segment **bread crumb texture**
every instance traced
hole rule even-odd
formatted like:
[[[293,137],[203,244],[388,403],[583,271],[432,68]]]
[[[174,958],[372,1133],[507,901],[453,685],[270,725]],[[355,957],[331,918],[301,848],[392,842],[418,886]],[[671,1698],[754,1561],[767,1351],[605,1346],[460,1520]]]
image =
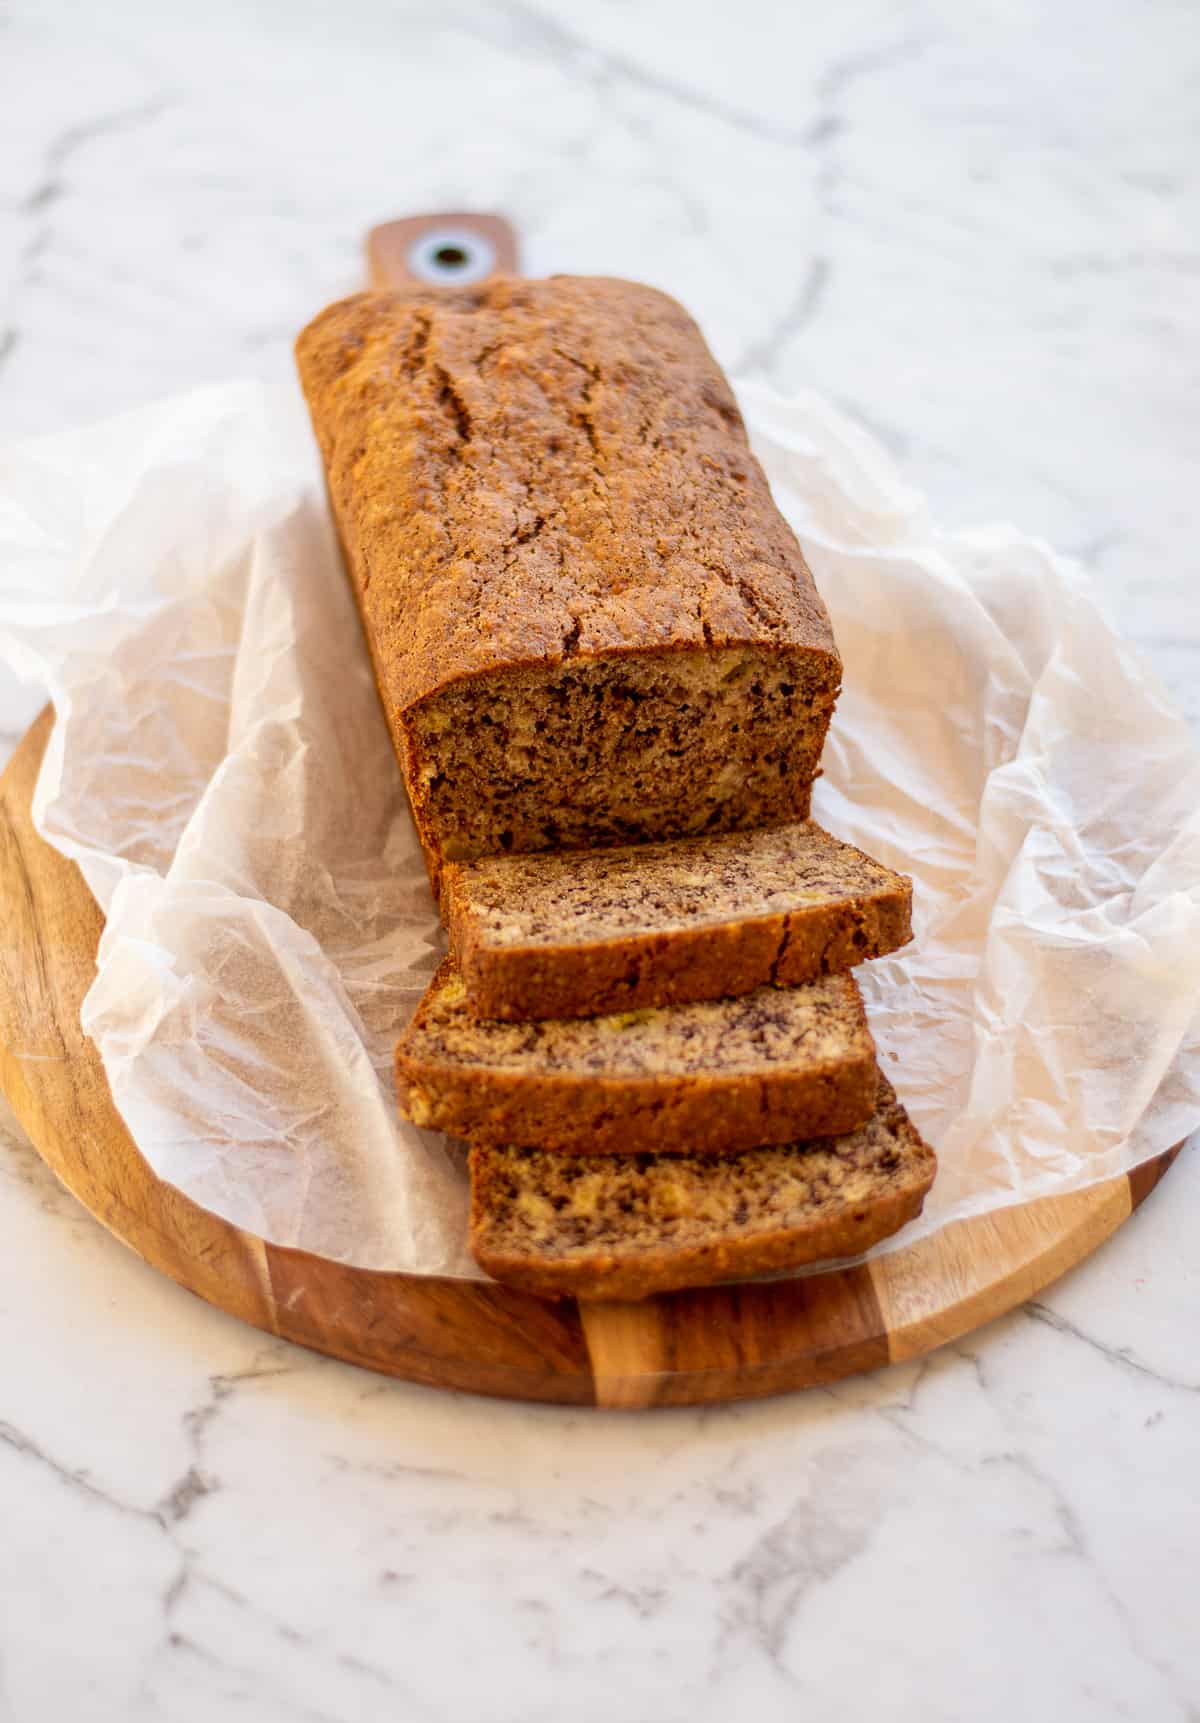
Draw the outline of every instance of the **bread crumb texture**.
[[[752,1150],[718,1160],[699,1156],[631,1155],[597,1162],[573,1160],[518,1147],[472,1149],[472,1243],[480,1263],[498,1277],[541,1291],[632,1298],[678,1286],[793,1267],[863,1249],[917,1214],[937,1168],[934,1154],[915,1130],[886,1079],[879,1077],[876,1112],[864,1126],[839,1139]]]
[[[473,1071],[617,1077],[758,1073],[775,1069],[798,1071],[855,1058],[873,1058],[873,1046],[857,986],[850,975],[829,976],[794,989],[763,988],[743,997],[624,1012],[591,1018],[524,1022],[478,1020],[469,1013],[462,981],[448,960],[439,970],[401,1041],[398,1056],[403,1067],[419,1082],[421,1069],[460,1067]]]
[[[910,881],[807,820],[767,829],[613,848],[528,856],[496,856],[448,868],[447,886],[461,911],[471,916],[477,938],[489,947],[580,945],[646,933],[666,934],[887,895],[910,898]]]

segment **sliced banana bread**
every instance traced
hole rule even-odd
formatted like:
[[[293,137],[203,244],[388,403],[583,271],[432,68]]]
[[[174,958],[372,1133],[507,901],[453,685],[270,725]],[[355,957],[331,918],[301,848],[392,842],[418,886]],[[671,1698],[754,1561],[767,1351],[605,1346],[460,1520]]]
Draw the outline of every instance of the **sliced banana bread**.
[[[842,670],[826,612],[794,535],[775,506],[729,387],[688,313],[660,291],[619,280],[558,277],[548,280],[498,279],[469,288],[362,293],[328,308],[300,334],[296,351],[355,597],[432,874],[448,859],[749,827],[804,816]]]
[[[448,960],[434,977],[397,1050],[397,1085],[401,1109],[412,1121],[476,1143],[514,1142],[580,1156],[637,1150],[718,1155],[761,1144],[843,1133],[869,1117],[875,1100],[875,1053],[858,988],[850,976],[827,977],[793,990],[765,988],[738,998],[595,1017],[523,1023],[476,1020],[468,1011],[463,983]]]
[[[475,1147],[471,1154],[471,1246],[479,1265],[501,1282],[546,1296],[625,1299],[766,1273],[859,1253],[917,1216],[936,1172],[936,1156],[916,1132],[886,1079],[879,1075],[875,1114],[857,1130],[834,1140],[749,1150],[716,1162],[707,1155],[628,1154],[602,1161],[584,1161],[517,1147]]]
[[[912,883],[809,821],[768,829],[613,848],[488,858],[445,866],[441,904],[470,1010],[480,1017],[513,1020],[572,1017],[743,994],[768,983],[790,987],[897,949],[911,938]]]

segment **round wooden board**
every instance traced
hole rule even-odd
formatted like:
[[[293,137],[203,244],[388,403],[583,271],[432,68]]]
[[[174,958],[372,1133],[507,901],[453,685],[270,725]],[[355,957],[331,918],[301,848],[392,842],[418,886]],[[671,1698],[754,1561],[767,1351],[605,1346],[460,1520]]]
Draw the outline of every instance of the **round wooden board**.
[[[915,1357],[1011,1309],[1088,1255],[1123,1222],[1158,1182],[1178,1150],[1092,1189],[963,1223],[862,1266],[801,1279],[691,1291],[633,1304],[551,1303],[490,1284],[364,1271],[265,1242],[200,1208],[152,1173],[116,1112],[96,1050],[79,1028],[80,1004],[91,981],[103,918],[77,868],[44,843],[32,827],[31,798],[52,720],[46,711],[19,745],[0,781],[0,1079],[14,1111],[44,1159],[92,1214],[141,1257],[211,1303],[271,1333],[375,1370],[429,1384],[515,1398],[614,1407],[690,1404],[769,1395]]]

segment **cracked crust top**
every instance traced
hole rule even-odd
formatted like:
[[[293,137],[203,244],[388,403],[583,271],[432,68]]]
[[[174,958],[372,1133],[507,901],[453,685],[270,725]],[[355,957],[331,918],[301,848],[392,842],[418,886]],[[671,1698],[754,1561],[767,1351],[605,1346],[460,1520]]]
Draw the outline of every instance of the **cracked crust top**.
[[[387,706],[397,714],[455,681],[486,672],[573,657],[741,644],[810,650],[827,656],[835,685],[838,659],[826,613],[794,535],[775,507],[728,385],[692,320],[674,300],[648,287],[605,278],[556,277],[541,282],[504,278],[472,289],[360,294],[328,308],[299,336],[297,355],[344,545]]]

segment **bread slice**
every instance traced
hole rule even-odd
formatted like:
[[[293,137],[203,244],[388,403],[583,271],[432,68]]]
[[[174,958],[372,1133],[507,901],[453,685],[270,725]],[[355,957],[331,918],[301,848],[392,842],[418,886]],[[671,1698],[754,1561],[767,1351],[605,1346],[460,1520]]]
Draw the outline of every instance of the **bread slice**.
[[[441,904],[470,1009],[480,1017],[514,1020],[580,1016],[743,994],[769,983],[790,987],[894,950],[911,939],[912,883],[809,821],[769,829],[598,850],[492,858],[446,865]]]
[[[467,1011],[464,986],[448,960],[434,977],[396,1052],[400,1108],[415,1122],[479,1144],[517,1143],[565,1153],[593,1155],[639,1150],[713,1155],[801,1137],[841,1134],[869,1118],[875,1099],[874,1049],[857,986],[850,976],[827,977],[794,990],[761,989],[739,998],[597,1017],[519,1024],[477,1020]]]
[[[625,1155],[605,1161],[582,1161],[517,1147],[475,1147],[471,1154],[471,1246],[478,1264],[499,1281],[545,1296],[626,1299],[765,1273],[857,1254],[917,1216],[936,1173],[936,1157],[912,1125],[887,1080],[879,1076],[874,1116],[857,1130],[837,1140],[752,1150],[715,1162],[707,1155]]]

